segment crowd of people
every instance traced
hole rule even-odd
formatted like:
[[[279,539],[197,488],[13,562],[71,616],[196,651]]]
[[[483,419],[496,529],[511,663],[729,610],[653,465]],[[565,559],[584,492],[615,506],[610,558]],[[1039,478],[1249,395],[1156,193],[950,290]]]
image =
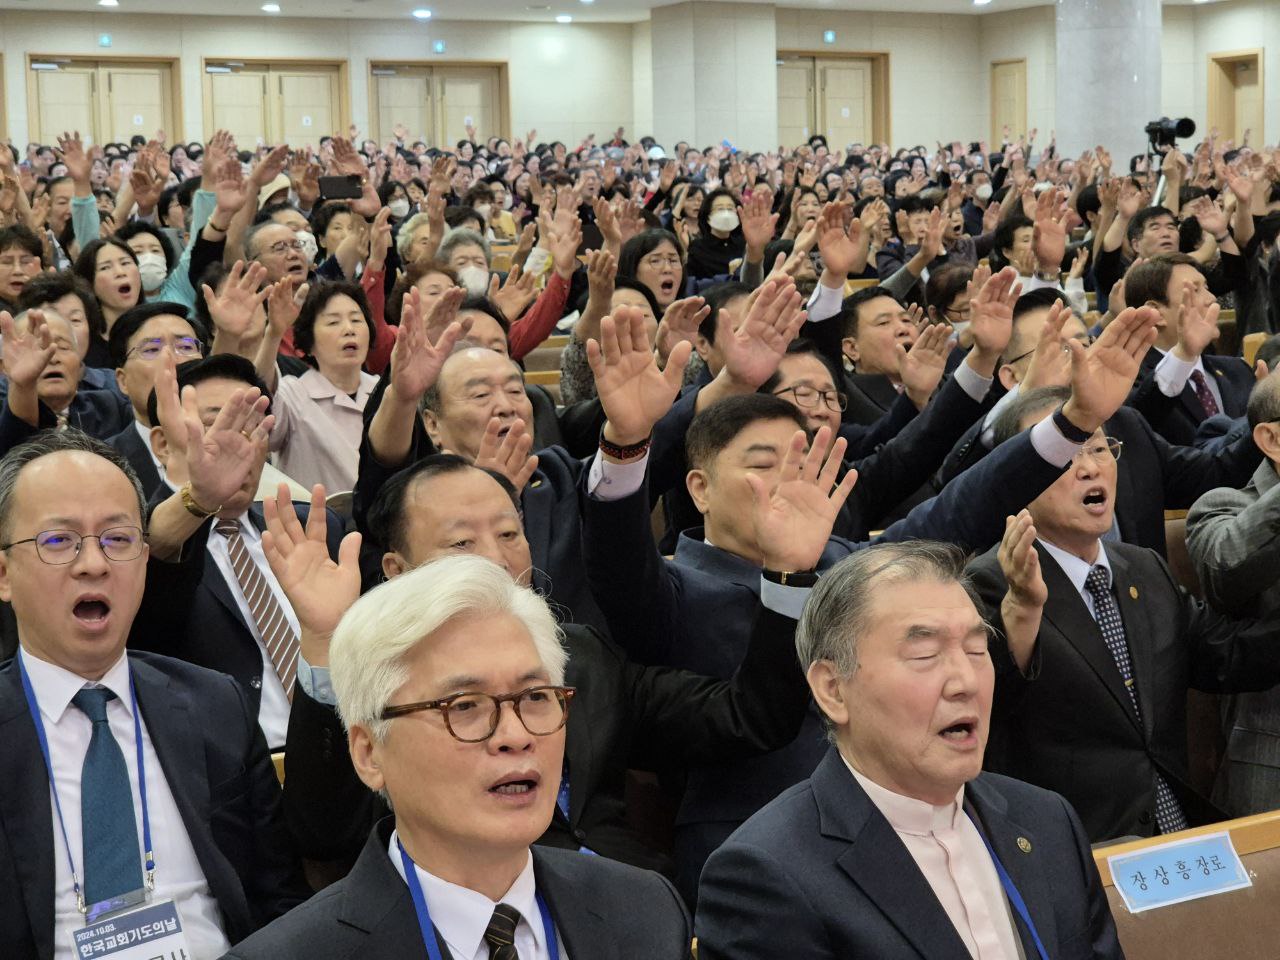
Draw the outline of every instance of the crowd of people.
[[[492,137],[433,147],[399,126],[385,145],[350,134],[244,151],[225,130],[199,142],[0,144],[0,659],[0,924],[13,957],[89,959],[157,917],[191,958],[687,956],[696,933],[699,957],[1123,957],[1089,844],[1162,834],[1280,806],[1280,447],[1280,152],[1210,138],[1119,162],[1102,145],[1073,159],[1030,137],[907,148],[811,141],[776,153],[593,137],[578,145]],[[1210,786],[1191,769],[1187,690],[1222,694],[1223,759]],[[1170,567],[1165,510],[1184,510],[1198,595]],[[559,365],[558,387],[526,380],[533,358]],[[1223,308],[1236,311],[1231,352],[1218,353]],[[1234,343],[1267,334],[1252,365]]]

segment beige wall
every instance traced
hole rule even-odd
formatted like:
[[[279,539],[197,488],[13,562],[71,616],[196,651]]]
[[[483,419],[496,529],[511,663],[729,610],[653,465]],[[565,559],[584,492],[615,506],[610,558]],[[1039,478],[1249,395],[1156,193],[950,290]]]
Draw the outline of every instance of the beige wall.
[[[339,59],[349,61],[352,119],[363,132],[368,129],[369,100],[368,69],[369,60],[500,61],[509,65],[511,131],[495,131],[519,136],[536,127],[540,138],[576,143],[589,132],[603,137],[620,125],[632,130],[632,27],[627,24],[571,24],[434,22],[426,26],[390,20],[361,21],[254,18],[248,28],[244,20],[226,17],[40,14],[0,10],[0,51],[3,55],[9,134],[15,142],[28,140],[26,85],[28,52],[45,54],[174,56],[181,59],[183,139],[203,138],[201,58],[248,58]],[[101,32],[112,34],[113,47],[101,50],[96,42]],[[439,38],[447,42],[445,55],[433,55],[431,44]]]
[[[745,147],[766,148],[776,139],[776,75],[771,58],[774,50],[876,51],[890,54],[892,140],[895,145],[988,138],[990,62],[1025,56],[1028,69],[1028,123],[1045,137],[1054,128],[1055,44],[1052,6],[979,15],[921,15],[773,8],[763,4],[684,4],[688,23],[657,10],[652,24],[574,24],[370,21],[254,17],[251,22],[226,17],[45,14],[0,10],[0,45],[8,134],[16,141],[27,140],[26,53],[93,55],[155,55],[180,57],[183,131],[170,133],[194,140],[203,136],[201,57],[315,58],[348,60],[352,117],[361,130],[368,129],[368,62],[375,59],[507,62],[512,136],[536,126],[540,138],[576,142],[590,132],[602,136],[622,124],[632,137],[652,132],[668,145],[678,139],[717,140],[726,135]],[[1264,46],[1265,139],[1280,142],[1280,4],[1271,0],[1228,0],[1219,3],[1163,8],[1161,103],[1168,116],[1190,116],[1204,128],[1209,53]],[[726,91],[723,99],[693,102],[695,68]],[[114,37],[109,51],[96,46],[102,31]],[[446,41],[444,56],[431,53],[432,41]],[[834,45],[821,42],[825,29],[837,31]]]
[[[982,71],[974,59],[978,46],[981,17],[960,15],[924,16],[873,12],[779,9],[777,13],[777,44],[780,51],[889,52],[891,103],[891,139],[894,145],[934,144],[937,139],[959,138],[968,139],[984,124],[988,109],[984,97]],[[823,43],[823,32],[831,28],[837,32],[835,44]]]

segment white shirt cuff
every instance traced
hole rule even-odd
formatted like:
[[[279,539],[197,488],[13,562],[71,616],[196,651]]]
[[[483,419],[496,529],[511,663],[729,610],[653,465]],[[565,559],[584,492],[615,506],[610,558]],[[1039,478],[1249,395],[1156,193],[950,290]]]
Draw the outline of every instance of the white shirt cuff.
[[[827,287],[820,282],[816,287],[809,300],[806,308],[809,322],[819,322],[836,316],[842,308],[844,296],[844,285],[836,288]]]
[[[1031,427],[1030,435],[1032,446],[1045,461],[1055,466],[1064,467],[1069,466],[1075,456],[1082,448],[1083,444],[1077,443],[1064,436],[1050,416]]]
[[[649,456],[648,452],[637,460],[623,464],[615,463],[605,460],[600,451],[597,451],[589,470],[587,488],[588,494],[596,499],[604,501],[613,501],[622,499],[633,494],[641,488],[644,482]]]
[[[788,586],[766,579],[762,573],[760,583],[760,602],[766,609],[798,621],[811,589],[807,587]]]
[[[976,402],[981,402],[985,398],[993,383],[993,378],[983,377],[970,367],[966,361],[960,364],[956,369],[954,375],[955,380],[968,396]]]
[[[1157,384],[1164,395],[1170,397],[1176,397],[1180,395],[1185,387],[1191,375],[1195,371],[1198,361],[1185,361],[1177,357],[1171,351],[1166,353],[1158,363],[1155,370],[1155,376]]]
[[[331,706],[336,706],[336,699],[331,682],[329,668],[312,667],[300,654],[297,659],[296,674],[296,679],[303,692],[312,699],[321,704]]]
[[[980,438],[983,445],[989,450],[994,446],[994,434],[996,422],[1005,409],[1019,397],[1019,390],[1016,388],[1004,394],[993,406],[984,418]]]

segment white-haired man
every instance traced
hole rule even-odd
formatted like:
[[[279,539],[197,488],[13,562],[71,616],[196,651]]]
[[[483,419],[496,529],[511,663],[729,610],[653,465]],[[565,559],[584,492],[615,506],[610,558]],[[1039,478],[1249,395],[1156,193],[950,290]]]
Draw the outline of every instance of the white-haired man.
[[[330,671],[356,771],[365,785],[386,795],[396,814],[378,824],[349,876],[241,945],[229,957],[318,959],[356,956],[450,956],[458,960],[551,960],[560,956],[686,958],[690,940],[689,918],[672,885],[656,874],[577,852],[530,846],[546,829],[555,809],[564,755],[565,723],[574,691],[563,685],[566,658],[549,605],[496,564],[473,555],[442,558],[396,577],[359,599],[342,618],[330,644]],[[349,568],[354,558],[354,537],[343,546]]]

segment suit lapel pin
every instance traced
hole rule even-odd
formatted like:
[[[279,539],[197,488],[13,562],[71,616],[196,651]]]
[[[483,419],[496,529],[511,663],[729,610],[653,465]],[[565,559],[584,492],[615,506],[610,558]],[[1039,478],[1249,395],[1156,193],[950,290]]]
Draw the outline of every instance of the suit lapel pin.
[[[1138,589],[1134,586],[1129,587],[1129,593],[1132,599],[1136,600],[1139,596]]]
[[[1018,848],[1024,853],[1030,853],[1032,848],[1030,841],[1024,837],[1018,837],[1016,841]]]

